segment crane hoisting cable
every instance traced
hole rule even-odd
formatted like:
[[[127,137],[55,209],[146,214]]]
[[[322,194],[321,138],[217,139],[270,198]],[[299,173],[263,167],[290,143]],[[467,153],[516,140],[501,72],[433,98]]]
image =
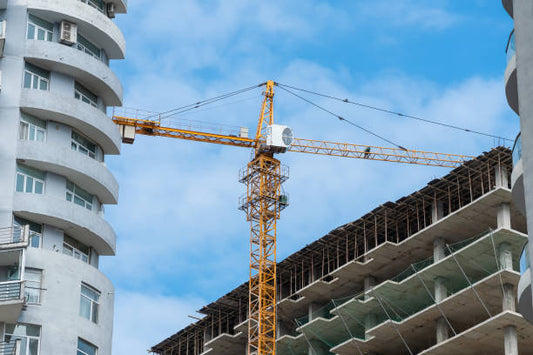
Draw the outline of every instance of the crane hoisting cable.
[[[282,194],[282,185],[288,178],[288,169],[273,155],[288,152],[295,152],[331,156],[453,168],[458,167],[466,161],[475,158],[471,156],[411,150],[402,147],[392,148],[346,143],[294,138],[291,128],[274,123],[274,88],[276,84],[272,80],[259,85],[264,86],[263,99],[256,131],[254,138],[249,138],[246,131],[236,134],[213,133],[201,130],[167,127],[161,124],[161,120],[153,120],[114,115],[112,119],[119,127],[123,143],[133,143],[137,134],[166,137],[247,148],[252,148],[254,153],[252,159],[240,173],[240,181],[247,186],[247,195],[241,199],[240,209],[244,211],[250,224],[250,248],[248,330],[248,355],[274,355],[276,351],[276,291],[277,287],[276,260],[276,228],[280,213],[288,204],[286,196]],[[192,107],[201,106],[201,102],[186,106],[182,110],[188,110]],[[213,101],[235,95],[221,95]]]

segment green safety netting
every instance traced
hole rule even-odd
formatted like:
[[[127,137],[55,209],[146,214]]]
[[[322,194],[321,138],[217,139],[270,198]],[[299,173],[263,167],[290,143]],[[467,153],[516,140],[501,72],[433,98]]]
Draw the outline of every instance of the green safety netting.
[[[312,341],[317,341],[329,349],[354,338],[354,353],[359,353],[356,348],[358,340],[365,341],[365,330],[382,325],[385,321],[391,321],[396,326],[406,319],[435,304],[434,291],[436,278],[443,278],[448,297],[468,288],[499,270],[498,260],[495,245],[504,241],[512,244],[513,260],[518,260],[523,240],[516,236],[488,231],[475,236],[450,245],[446,245],[445,252],[446,258],[434,264],[433,257],[415,263],[392,279],[379,284],[371,290],[331,301],[304,317],[295,319],[299,336],[293,342],[290,354],[299,354],[312,345]],[[518,270],[519,264],[514,262],[514,269]],[[484,301],[480,298],[480,304]]]

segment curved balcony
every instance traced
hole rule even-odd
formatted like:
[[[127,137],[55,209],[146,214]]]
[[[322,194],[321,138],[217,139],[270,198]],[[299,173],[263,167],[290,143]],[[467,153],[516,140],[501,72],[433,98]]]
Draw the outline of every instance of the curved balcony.
[[[502,0],[503,7],[504,7],[508,14],[512,17],[513,17],[513,0]]]
[[[73,97],[67,97],[53,92],[28,89],[23,89],[22,92],[20,106],[22,111],[40,118],[46,120],[59,122],[77,129],[101,147],[105,154],[119,154],[120,150],[121,138],[120,133],[115,123],[101,111]]]
[[[523,175],[522,152],[521,135],[519,134],[516,139],[514,144],[513,151],[513,170],[511,176],[512,196],[513,202],[517,209],[525,216],[526,214],[525,201],[524,188]]]
[[[65,147],[59,147],[56,145],[33,141],[19,141],[17,156],[18,159],[24,160],[24,164],[40,170],[52,172],[67,177],[69,180],[82,187],[90,193],[96,195],[103,204],[116,204],[118,200],[118,183],[105,165],[85,155],[79,153],[70,149],[70,144]]]
[[[98,96],[102,98],[107,106],[122,106],[122,99],[123,89],[119,80],[110,68],[102,62],[91,56],[74,48],[58,43],[45,41],[33,40],[26,41],[25,60],[31,63],[48,70],[65,74],[73,77]]]
[[[15,193],[13,207],[13,212],[19,216],[38,223],[48,224],[64,230],[64,231],[70,235],[76,236],[76,239],[85,244],[93,247],[101,255],[114,255],[116,248],[116,236],[112,228],[108,222],[95,212],[76,205],[63,199],[46,195],[40,195],[21,193]]]
[[[58,22],[66,20],[77,24],[80,32],[90,34],[90,37],[103,48],[110,59],[123,59],[125,55],[125,40],[123,35],[118,26],[111,21],[107,16],[96,9],[80,1],[64,0],[28,0],[28,9],[30,9],[32,14],[51,22]]]
[[[528,321],[533,323],[533,309],[531,287],[531,272],[529,256],[529,247],[527,241],[524,246],[520,260],[521,277],[519,281],[517,289],[518,307],[519,311]]]
[[[514,54],[508,62],[505,72],[505,90],[507,101],[509,105],[515,112],[515,113],[519,114],[518,94],[517,85],[516,55]]]

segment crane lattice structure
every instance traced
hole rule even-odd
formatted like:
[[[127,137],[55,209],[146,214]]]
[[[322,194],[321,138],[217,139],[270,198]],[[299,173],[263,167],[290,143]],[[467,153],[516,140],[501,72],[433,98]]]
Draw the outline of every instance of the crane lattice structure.
[[[254,149],[253,157],[240,174],[240,181],[247,185],[247,194],[241,201],[240,209],[244,211],[250,224],[250,264],[248,326],[248,355],[274,355],[276,351],[276,229],[280,213],[287,205],[286,196],[282,194],[282,183],[288,179],[288,168],[273,156],[286,151],[322,155],[452,168],[458,167],[466,161],[475,158],[471,156],[364,145],[295,138],[291,145],[283,149],[268,144],[268,131],[274,123],[274,88],[276,83],[267,80],[265,87],[255,138],[249,138],[245,135],[218,134],[204,131],[169,127],[161,124],[161,120],[152,120],[113,115],[113,121],[119,126],[124,143],[133,143],[136,134],[167,137]]]

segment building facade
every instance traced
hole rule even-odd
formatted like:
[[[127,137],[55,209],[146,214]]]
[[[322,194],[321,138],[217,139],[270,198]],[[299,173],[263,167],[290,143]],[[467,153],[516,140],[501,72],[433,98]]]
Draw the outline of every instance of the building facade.
[[[529,226],[533,225],[533,179],[524,177],[533,176],[533,105],[530,98],[533,93],[533,9],[529,0],[502,0],[504,8],[514,21],[514,28],[509,37],[507,48],[507,66],[505,72],[505,88],[508,104],[519,117],[521,130],[516,139],[513,150],[513,161],[512,184],[513,200],[515,204],[527,219]],[[521,269],[522,273],[518,289],[519,311],[533,324],[533,303],[531,270],[530,268],[533,243],[528,243],[524,248],[521,260]],[[528,239],[530,241],[533,236],[530,232]]]
[[[34,355],[41,354],[111,354],[114,299],[113,283],[98,269],[100,256],[115,255],[116,235],[104,216],[104,205],[118,203],[118,183],[105,164],[105,156],[119,154],[121,141],[118,129],[106,114],[107,107],[122,105],[122,85],[109,66],[110,60],[123,59],[125,54],[125,38],[113,20],[116,14],[126,13],[128,0],[0,0],[0,302],[0,352],[8,354],[16,339],[20,339],[20,354]]]
[[[498,354],[515,355],[533,353],[533,327],[516,310],[516,291],[520,276],[520,256],[527,237],[525,218],[513,203],[510,181],[512,165],[511,151],[501,146],[483,154],[440,178],[429,182],[427,186],[395,202],[384,203],[357,220],[337,228],[278,264],[277,355],[374,354]],[[244,284],[199,311],[206,316],[152,347],[152,353],[164,355],[246,354],[248,285]]]

